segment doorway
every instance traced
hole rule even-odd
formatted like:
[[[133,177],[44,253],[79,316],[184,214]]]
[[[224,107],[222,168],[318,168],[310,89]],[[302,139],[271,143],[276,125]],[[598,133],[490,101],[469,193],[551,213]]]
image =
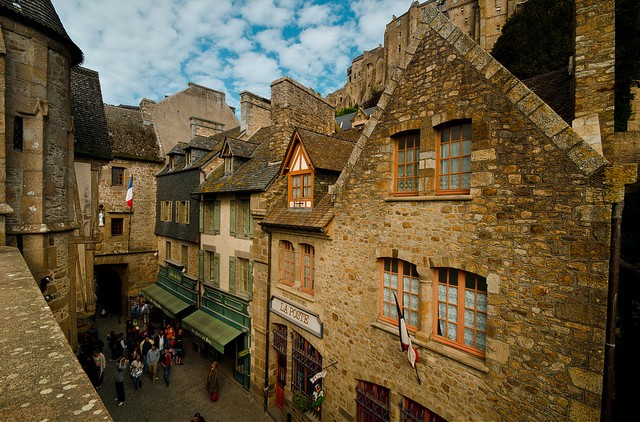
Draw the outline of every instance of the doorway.
[[[120,273],[110,265],[99,265],[94,268],[96,284],[95,286],[96,294],[96,308],[98,316],[103,314],[103,309],[107,315],[122,315],[123,303],[123,285]]]

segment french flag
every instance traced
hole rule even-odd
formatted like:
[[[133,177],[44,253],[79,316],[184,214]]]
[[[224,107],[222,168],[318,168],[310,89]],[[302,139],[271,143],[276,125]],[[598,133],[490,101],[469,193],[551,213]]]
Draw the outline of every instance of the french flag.
[[[133,176],[130,176],[130,180],[128,188],[126,195],[126,202],[129,208],[132,208],[133,188]]]
[[[407,358],[411,367],[416,368],[416,363],[418,360],[418,354],[416,348],[412,346],[411,339],[410,339],[403,313],[398,303],[396,296],[394,292],[394,297],[396,305],[397,310],[399,333],[401,344],[401,350],[407,353]]]

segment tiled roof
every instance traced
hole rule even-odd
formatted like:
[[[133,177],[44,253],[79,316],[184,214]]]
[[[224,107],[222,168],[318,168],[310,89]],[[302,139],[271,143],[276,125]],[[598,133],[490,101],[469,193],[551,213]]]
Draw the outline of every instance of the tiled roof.
[[[352,121],[355,116],[357,112],[346,114],[335,118],[335,119],[339,126],[343,130],[347,130],[352,128]],[[375,107],[371,107],[369,108],[361,110],[369,116],[373,114]]]
[[[229,139],[226,141],[229,146],[230,151],[232,156],[242,158],[251,158],[253,153],[259,144],[255,143],[251,138],[245,141],[236,139]]]
[[[260,224],[266,227],[296,229],[324,232],[333,219],[334,215],[333,203],[331,201],[331,195],[325,195],[312,209],[302,208],[288,208],[287,197],[285,193],[277,202],[265,218]]]
[[[355,144],[352,142],[300,128],[297,131],[315,169],[323,169],[337,171],[341,171],[348,159]]]
[[[572,98],[572,78],[567,67],[555,71],[533,77],[522,81],[525,85],[535,93],[557,113],[563,120],[569,124],[574,120],[574,112]]]
[[[241,192],[264,191],[280,171],[280,165],[269,165],[269,139],[272,133],[272,127],[260,128],[249,140],[250,144],[257,145],[249,160],[238,168],[230,175],[224,175],[224,169],[221,167],[212,173],[200,187],[198,192],[205,193]]]
[[[188,144],[183,142],[179,142],[166,154],[169,155],[184,155],[185,153],[184,151]]]
[[[208,150],[208,151],[212,150],[219,141],[215,140],[215,141],[210,137],[198,136],[194,136],[184,149],[193,149],[193,148],[197,149]]]
[[[87,157],[103,159],[109,161],[112,157],[112,147],[110,142],[101,92],[99,77],[97,72],[81,67],[74,67],[71,73],[71,92],[72,114],[74,121],[74,154],[79,157]]]
[[[104,106],[114,157],[146,161],[163,162],[159,145],[156,138],[153,125],[144,122],[142,114],[140,110],[135,108],[116,106],[105,104]]]
[[[83,62],[83,53],[79,48],[71,39],[64,28],[50,0],[30,0],[26,1],[8,0],[0,0],[0,14],[9,18],[15,19],[31,27],[38,29],[43,33],[61,42],[65,45],[69,47],[72,58],[72,67]]]

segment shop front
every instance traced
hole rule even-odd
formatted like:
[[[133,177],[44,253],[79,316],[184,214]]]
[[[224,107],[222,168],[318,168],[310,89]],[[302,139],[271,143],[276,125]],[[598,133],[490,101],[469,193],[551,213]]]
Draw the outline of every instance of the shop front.
[[[177,325],[180,319],[194,310],[197,304],[197,281],[190,278],[182,273],[181,265],[168,263],[166,266],[161,266],[159,270],[158,279],[156,283],[143,288],[141,292],[154,307],[160,311]],[[166,321],[163,321],[163,327]]]
[[[242,299],[230,294],[205,285],[202,297],[202,306],[182,320],[183,327],[191,332],[194,345],[204,355],[212,359],[229,361],[233,369],[234,378],[248,391],[250,387],[250,344],[251,320],[248,313],[248,301]]]

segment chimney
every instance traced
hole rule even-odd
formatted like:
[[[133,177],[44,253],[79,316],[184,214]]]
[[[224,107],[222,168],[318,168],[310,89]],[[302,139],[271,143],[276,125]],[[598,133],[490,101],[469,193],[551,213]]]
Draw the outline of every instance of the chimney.
[[[224,130],[224,124],[217,122],[197,117],[190,117],[189,122],[190,120],[191,137],[200,136],[206,137],[216,135]]]
[[[256,131],[262,127],[267,127],[271,125],[271,101],[247,91],[240,92],[241,114],[241,130],[246,132],[247,137],[253,135]]]
[[[572,125],[575,131],[597,151],[602,152],[602,144],[614,131],[614,94],[615,72],[615,0],[575,0],[575,103],[575,118]]]

